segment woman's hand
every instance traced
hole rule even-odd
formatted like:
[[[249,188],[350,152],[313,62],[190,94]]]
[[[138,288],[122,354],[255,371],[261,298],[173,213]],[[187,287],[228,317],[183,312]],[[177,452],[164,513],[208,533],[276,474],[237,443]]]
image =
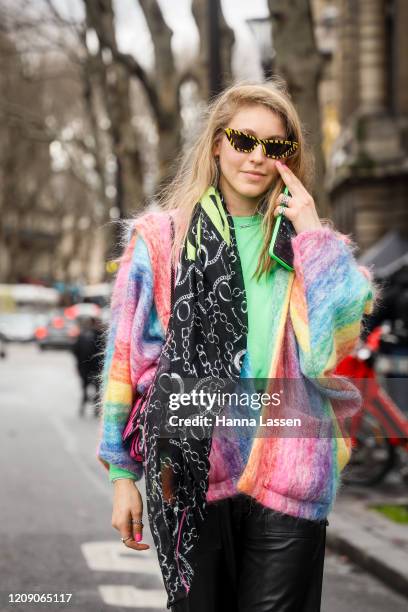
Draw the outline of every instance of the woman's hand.
[[[315,207],[315,203],[313,198],[306,190],[301,182],[287,166],[279,161],[276,161],[276,166],[285,184],[288,188],[291,196],[279,195],[274,212],[274,216],[280,215],[280,204],[288,197],[288,203],[284,213],[287,218],[291,221],[297,234],[303,231],[323,228]]]
[[[137,550],[145,550],[151,547],[146,544],[136,542],[142,539],[143,528],[141,524],[133,524],[131,520],[142,519],[143,513],[143,501],[140,493],[135,483],[132,479],[123,479],[115,480],[113,484],[114,488],[113,510],[112,517],[112,526],[120,532],[122,538],[129,538],[123,543],[128,547]]]

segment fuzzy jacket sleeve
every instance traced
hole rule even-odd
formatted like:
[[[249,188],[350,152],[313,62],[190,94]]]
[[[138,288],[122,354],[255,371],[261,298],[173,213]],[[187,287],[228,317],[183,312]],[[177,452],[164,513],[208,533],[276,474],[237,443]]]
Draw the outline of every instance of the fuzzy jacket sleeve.
[[[334,370],[339,361],[352,352],[360,337],[363,314],[370,314],[373,310],[375,299],[375,289],[369,269],[358,265],[354,257],[355,246],[347,236],[327,227],[302,232],[293,238],[295,276],[292,290],[294,299],[291,300],[290,315],[298,343],[301,369],[304,375],[312,378],[324,377]]]
[[[143,239],[133,231],[121,258],[111,300],[111,314],[105,351],[102,386],[102,409],[97,450],[97,457],[106,469],[111,464],[134,474],[137,480],[141,478],[143,473],[143,465],[133,460],[122,443],[122,433],[133,404],[134,390],[154,361],[155,353],[144,350],[151,328],[153,306],[153,275],[148,250]]]

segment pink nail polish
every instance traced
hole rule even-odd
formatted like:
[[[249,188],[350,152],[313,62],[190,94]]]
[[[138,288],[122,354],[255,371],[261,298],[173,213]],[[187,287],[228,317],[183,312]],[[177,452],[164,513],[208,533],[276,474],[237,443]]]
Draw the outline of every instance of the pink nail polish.
[[[140,542],[142,539],[142,534],[138,533],[139,534],[136,534],[135,540],[136,542]]]

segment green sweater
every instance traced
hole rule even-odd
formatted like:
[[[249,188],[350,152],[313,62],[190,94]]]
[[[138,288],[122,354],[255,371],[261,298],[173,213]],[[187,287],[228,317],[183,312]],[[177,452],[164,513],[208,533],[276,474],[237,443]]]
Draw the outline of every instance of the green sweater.
[[[262,379],[268,377],[267,369],[271,357],[270,352],[272,347],[268,346],[268,339],[270,335],[269,327],[271,323],[270,313],[272,312],[271,289],[273,270],[267,275],[263,275],[259,281],[252,277],[256,269],[263,242],[262,224],[262,215],[258,214],[250,216],[232,216],[234,225],[238,251],[240,256],[247,301],[248,317],[248,325],[247,346],[254,378]],[[110,464],[109,477],[111,481],[116,478],[126,478],[137,479],[133,473]]]

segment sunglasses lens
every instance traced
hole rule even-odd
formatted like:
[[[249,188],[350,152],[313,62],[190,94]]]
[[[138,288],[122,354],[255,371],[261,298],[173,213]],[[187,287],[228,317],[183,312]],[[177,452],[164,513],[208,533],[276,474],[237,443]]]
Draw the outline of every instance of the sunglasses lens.
[[[294,153],[298,145],[294,145],[290,142],[291,143],[282,142],[284,143],[276,142],[270,142],[265,144],[266,154],[271,157],[280,158],[287,157]]]
[[[231,133],[230,137],[233,145],[237,149],[244,151],[252,151],[256,145],[256,141],[255,141],[246,135],[241,133]]]
[[[293,141],[275,141],[271,140],[271,142],[263,141],[264,153],[271,158],[278,159],[288,157],[294,153],[298,147],[298,143]],[[255,140],[249,135],[241,132],[229,130],[226,130],[228,138],[232,146],[237,150],[243,152],[252,152],[258,144],[257,140]]]

